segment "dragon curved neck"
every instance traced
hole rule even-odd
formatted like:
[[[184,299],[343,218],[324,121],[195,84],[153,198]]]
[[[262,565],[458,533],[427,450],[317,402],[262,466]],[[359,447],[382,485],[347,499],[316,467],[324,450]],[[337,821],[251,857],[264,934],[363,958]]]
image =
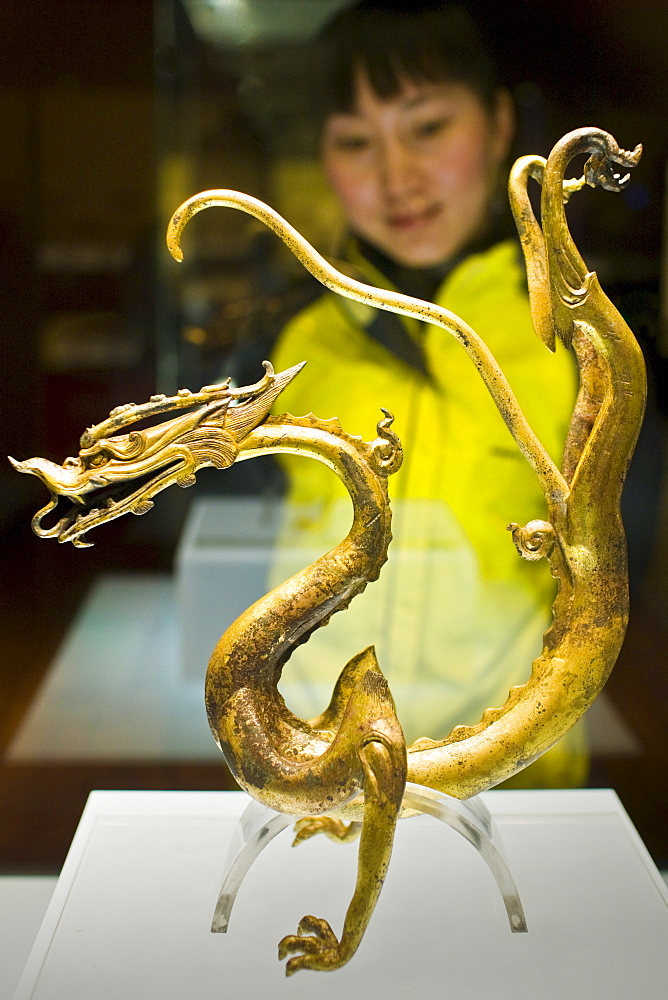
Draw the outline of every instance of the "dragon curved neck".
[[[621,149],[609,134],[596,128],[582,128],[568,134],[557,143],[545,163],[542,178],[541,214],[547,277],[554,328],[568,344],[572,340],[579,364],[581,387],[569,435],[563,469],[570,481],[572,495],[569,501],[571,529],[592,545],[608,537],[602,525],[619,518],[619,505],[624,477],[637,439],[645,408],[645,373],[643,355],[628,325],[602,290],[596,274],[588,270],[570,234],[565,214],[564,177],[569,164],[576,155],[589,154],[582,180],[574,183],[620,190],[629,179],[613,172],[615,166],[634,167],[640,155],[640,147],[631,153]]]
[[[601,289],[596,273],[589,271],[570,235],[564,207],[571,194],[588,184],[619,191],[629,179],[613,172],[615,165],[633,167],[639,159],[641,146],[631,153],[621,149],[609,134],[594,128],[582,128],[568,134],[557,143],[547,160],[536,156],[521,157],[512,168],[509,187],[510,200],[526,262],[533,322],[539,337],[554,351],[556,333],[568,346],[572,341],[580,373],[580,389],[565,445],[561,471],[575,496],[568,497],[569,530],[579,532],[580,540],[596,546],[599,537],[587,512],[603,523],[617,518],[622,485],[643,417],[645,402],[645,375],[643,355],[625,321]],[[542,184],[541,225],[537,222],[526,190],[530,176]],[[579,154],[591,154],[581,179],[564,180],[570,161]],[[562,506],[552,505],[550,520],[563,521]]]
[[[217,737],[226,706],[234,692],[251,687],[259,698],[273,699],[275,706],[280,700],[276,687],[283,665],[297,645],[303,642],[334,613],[346,607],[352,598],[363,591],[369,581],[376,579],[386,559],[391,533],[386,477],[399,467],[401,459],[400,445],[390,428],[390,416],[378,425],[379,437],[371,443],[346,435],[336,420],[322,421],[312,415],[305,417],[271,417],[247,436],[241,445],[237,461],[279,451],[307,456],[325,463],[337,474],[347,488],[353,503],[353,522],[347,536],[332,550],[263,597],[239,617],[222,637],[211,658],[206,680],[206,700],[210,724]],[[286,711],[285,718],[299,728],[304,727]]]

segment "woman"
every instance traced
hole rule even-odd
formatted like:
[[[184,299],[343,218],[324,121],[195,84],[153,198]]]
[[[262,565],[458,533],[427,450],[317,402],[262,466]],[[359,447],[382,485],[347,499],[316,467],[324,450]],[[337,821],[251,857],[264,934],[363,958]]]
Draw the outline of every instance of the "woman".
[[[484,708],[504,703],[509,687],[526,679],[549,619],[554,586],[546,566],[521,562],[504,530],[507,524],[544,516],[541,492],[463,349],[442,330],[325,294],[284,328],[271,359],[277,371],[304,359],[309,366],[281,396],[281,410],[338,417],[346,431],[372,439],[382,405],[392,411],[405,454],[403,469],[391,480],[394,541],[382,577],[305,647],[286,670],[286,698],[298,714],[317,715],[346,657],[374,642],[409,741],[421,735],[442,738],[454,724],[476,722]],[[321,145],[323,167],[344,212],[349,230],[345,269],[366,282],[432,300],[458,314],[482,336],[506,374],[530,422],[552,457],[558,462],[576,393],[576,368],[565,350],[550,356],[532,331],[520,245],[504,236],[501,175],[513,134],[513,109],[471,20],[458,6],[421,4],[406,13],[403,5],[363,3],[335,17],[323,36],[328,77]],[[336,478],[317,463],[286,459],[293,535],[287,530],[286,549],[305,538],[316,548],[346,531],[349,511]],[[587,772],[582,733],[577,731],[525,773],[526,784],[562,786],[582,783]],[[277,573],[291,568],[289,558],[280,558]]]

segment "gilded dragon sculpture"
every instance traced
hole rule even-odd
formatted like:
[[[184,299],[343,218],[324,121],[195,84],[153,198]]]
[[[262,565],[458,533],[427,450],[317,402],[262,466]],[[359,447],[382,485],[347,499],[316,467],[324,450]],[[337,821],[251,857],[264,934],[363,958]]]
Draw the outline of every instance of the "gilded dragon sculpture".
[[[518,160],[510,173],[510,200],[526,261],[533,323],[545,346],[554,351],[555,335],[576,351],[581,385],[559,470],[527,422],[501,370],[478,335],[455,315],[436,305],[367,286],[336,272],[284,219],[263,203],[237,192],[215,190],[196,195],[179,208],[169,224],[168,247],[181,260],[180,237],[189,218],[208,206],[238,207],[267,224],[323,284],[344,296],[441,326],[461,343],[482,377],[512,435],[543,488],[547,519],[509,525],[518,552],[528,560],[546,558],[558,583],[552,623],[526,683],[511,690],[505,705],[487,710],[478,725],[457,727],[443,740],[419,739],[407,749],[387,684],[369,647],[344,666],[326,712],[307,722],[289,713],[276,686],[292,650],[379,575],[391,536],[387,479],[401,464],[401,448],[386,413],[371,444],[346,434],[337,423],[309,416],[269,416],[270,407],[301,366],[275,375],[269,364],[259,384],[235,390],[225,383],[121,408],[83,434],[79,454],[59,466],[39,458],[13,463],[19,471],[38,475],[52,492],[51,502],[32,519],[36,534],[83,546],[91,528],[126,513],[145,514],[157,493],[171,484],[190,486],[198,469],[208,464],[221,468],[262,454],[285,451],[309,456],[327,464],[345,483],[355,511],[350,532],[339,545],[252,605],[222,636],[211,658],[206,679],[206,705],[212,731],[242,789],[276,810],[300,816],[298,839],[319,831],[348,840],[361,828],[357,882],[339,939],[326,921],[308,915],[278,947],[289,974],[303,968],[330,970],[345,964],[357,949],[383,884],[406,779],[464,799],[500,783],[544,753],[582,716],[602,687],[619,654],[628,616],[626,549],[619,508],[622,486],[645,409],[644,359],[632,333],[582,259],[569,233],[564,207],[569,195],[586,184],[619,192],[629,179],[616,172],[636,166],[642,147],[627,153],[607,132],[588,127],[566,134],[546,159],[532,155]],[[144,430],[126,430],[139,420],[181,409],[185,412]],[[578,154],[588,154],[583,178],[565,182],[568,164]],[[541,185],[541,221],[537,221],[526,190],[531,177]],[[50,528],[43,523],[47,514],[57,518]]]

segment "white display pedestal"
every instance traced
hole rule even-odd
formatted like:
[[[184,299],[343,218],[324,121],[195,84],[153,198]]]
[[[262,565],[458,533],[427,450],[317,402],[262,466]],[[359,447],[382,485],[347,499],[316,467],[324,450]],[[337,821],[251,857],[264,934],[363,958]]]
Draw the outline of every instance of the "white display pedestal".
[[[0,1000],[11,1000],[56,885],[56,876],[29,876],[1,875],[0,880]]]
[[[327,918],[338,933],[354,884],[357,848],[317,837],[292,850],[287,830],[263,851],[240,888],[227,935],[209,933],[230,838],[248,798],[240,793],[95,792],[91,795],[14,1000],[34,1000],[203,1000],[271,997],[288,1000],[342,998],[493,1000],[598,1000],[663,1000],[668,990],[668,893],[659,873],[613,792],[584,790],[572,792],[490,792],[482,796],[495,821],[526,912],[529,933],[511,935],[502,900],[489,870],[469,843],[428,816],[400,821],[386,885],[359,951],[348,965],[335,973],[301,972],[287,981],[275,952],[281,936],[295,932],[300,918],[308,913]]]

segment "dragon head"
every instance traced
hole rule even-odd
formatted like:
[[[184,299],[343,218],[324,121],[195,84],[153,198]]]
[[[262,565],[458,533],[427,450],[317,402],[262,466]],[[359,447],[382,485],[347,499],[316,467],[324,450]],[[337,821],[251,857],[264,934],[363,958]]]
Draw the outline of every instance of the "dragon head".
[[[9,457],[17,471],[35,475],[43,481],[51,493],[51,500],[32,519],[33,531],[41,537],[50,537],[82,547],[90,545],[85,536],[92,528],[128,513],[143,514],[151,508],[156,494],[175,483],[183,487],[193,485],[196,471],[205,466],[224,468],[234,463],[242,440],[266,418],[276,398],[303,366],[299,365],[277,374],[265,361],[265,375],[256,385],[235,389],[228,382],[204,387],[197,394],[183,388],[176,396],[155,395],[145,404],[127,404],[115,408],[103,422],[87,429],[81,437],[78,457],[67,457],[61,466],[39,456],[21,462]],[[152,417],[181,410],[185,412],[140,429],[126,430],[132,425]],[[44,527],[43,518],[58,508],[56,524]]]
[[[642,144],[637,145],[633,151],[628,151],[620,148],[612,136],[602,132],[603,143],[602,148],[594,152],[585,163],[584,172],[584,179],[589,186],[594,187],[599,186],[609,191],[618,192],[627,187],[630,180],[630,173],[621,174],[616,168],[621,168],[627,171],[638,165],[642,154]]]

